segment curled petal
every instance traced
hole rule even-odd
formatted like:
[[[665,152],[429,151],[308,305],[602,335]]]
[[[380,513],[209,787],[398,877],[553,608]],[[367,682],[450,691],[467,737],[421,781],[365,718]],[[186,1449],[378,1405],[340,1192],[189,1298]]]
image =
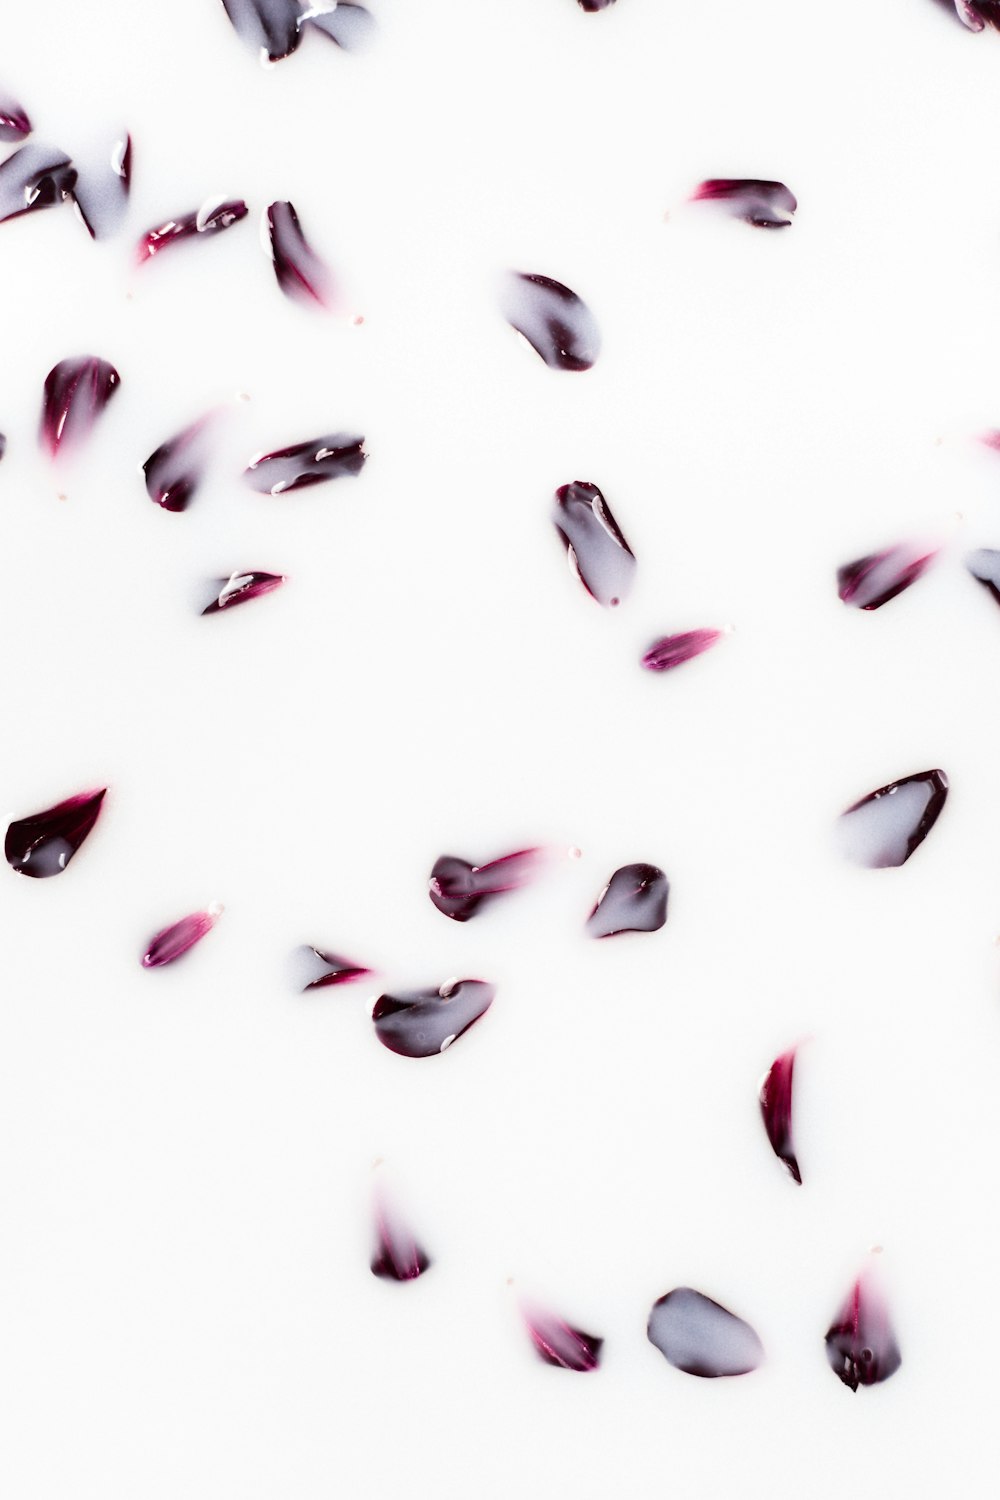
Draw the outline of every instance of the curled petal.
[[[530,880],[536,872],[541,856],[540,849],[530,848],[503,857],[481,866],[475,866],[460,857],[443,855],[436,862],[431,873],[429,888],[430,900],[439,911],[456,921],[465,922],[475,915],[480,906],[499,895],[519,888]]]
[[[708,650],[722,638],[723,632],[716,629],[705,628],[661,638],[650,647],[641,659],[641,665],[651,671],[662,672],[679,666]]]
[[[556,490],[553,518],[556,529],[566,549],[571,568],[593,598],[605,607],[615,607],[630,593],[636,568],[635,558],[599,488],[590,482],[574,481]]]
[[[764,1349],[756,1332],[749,1324],[704,1294],[687,1287],[680,1287],[669,1292],[654,1304],[647,1326],[648,1338],[660,1351],[671,1365],[686,1373],[705,1378],[736,1376],[756,1370],[764,1360]]]
[[[965,560],[968,571],[990,594],[996,602],[1000,605],[1000,550],[983,548],[969,553]]]
[[[369,975],[375,971],[355,964],[350,960],[334,953],[311,947],[310,950],[321,963],[327,968],[327,972],[321,974],[307,983],[303,988],[303,992],[346,984]]]
[[[31,133],[32,125],[25,109],[21,104],[6,94],[0,94],[0,142],[19,142]]]
[[[503,314],[513,328],[523,336],[550,368],[578,372],[591,368],[600,353],[600,335],[595,317],[584,301],[573,291],[557,281],[538,274],[510,272],[506,279],[503,297]]]
[[[35,878],[46,878],[61,874],[95,826],[107,788],[103,788],[74,796],[43,811],[15,821],[8,826],[5,842],[5,858],[17,873]]]
[[[120,375],[109,362],[94,356],[77,356],[60,361],[45,378],[40,438],[52,457],[79,444],[88,434],[120,384]]]
[[[219,594],[201,611],[202,615],[210,615],[252,600],[277,589],[286,581],[286,576],[257,571],[233,572],[227,580],[219,580],[225,583]]]
[[[905,777],[878,789],[848,808],[839,819],[840,844],[844,853],[854,863],[870,868],[898,867],[905,863],[924,840],[936,822],[944,806],[948,791],[947,776],[939,768]]]
[[[1000,31],[1000,0],[955,0],[955,7],[958,17],[967,28],[974,32],[981,32],[987,24]]]
[[[338,0],[331,8],[326,4],[318,4],[303,13],[300,18],[302,25],[311,27],[323,33],[345,51],[357,51],[368,45],[374,37],[378,29],[374,16],[366,7],[351,0]]]
[[[194,496],[202,478],[204,462],[204,433],[212,416],[205,416],[181,431],[158,447],[142,465],[147,493],[152,501],[166,511],[179,512],[185,510]]]
[[[376,1277],[403,1282],[415,1280],[431,1266],[431,1260],[408,1226],[382,1194],[376,1199],[375,1220],[375,1246],[369,1268]]]
[[[260,455],[251,462],[244,474],[245,481],[258,493],[277,495],[338,478],[358,476],[368,456],[364,449],[364,438],[341,434],[321,437]]]
[[[28,213],[60,204],[71,196],[77,180],[77,172],[69,157],[62,151],[35,143],[27,143],[0,164],[0,222]]]
[[[132,145],[130,136],[126,133],[112,145],[106,164],[94,171],[80,170],[73,194],[80,217],[92,239],[101,239],[113,234],[120,226],[124,218],[128,203],[131,181]]]
[[[227,200],[209,199],[198,210],[169,220],[148,230],[139,242],[136,254],[137,263],[141,264],[151,259],[167,247],[194,237],[206,238],[226,230],[247,216],[247,204],[242,200]]]
[[[597,1369],[600,1362],[600,1353],[604,1340],[574,1327],[548,1311],[531,1304],[522,1304],[521,1313],[533,1344],[540,1358],[547,1364],[579,1373],[588,1373]]]
[[[299,0],[222,0],[226,13],[240,38],[269,61],[275,62],[290,55],[297,48],[300,38],[299,15],[304,6]]]
[[[792,1048],[775,1060],[761,1084],[759,1097],[765,1129],[774,1153],[785,1166],[795,1182],[801,1184],[802,1180],[792,1140],[792,1098],[793,1074],[797,1048]]]
[[[595,938],[602,938],[626,932],[652,932],[664,927],[667,917],[669,883],[663,871],[649,864],[637,863],[622,867],[615,872],[601,894],[586,924],[587,934]]]
[[[855,1283],[825,1337],[827,1357],[832,1370],[844,1384],[856,1392],[860,1385],[870,1386],[888,1379],[901,1367],[901,1354],[887,1309],[881,1297],[868,1278],[861,1276]]]
[[[271,204],[265,212],[266,246],[271,257],[277,282],[282,292],[291,299],[310,305],[317,304],[328,309],[333,299],[333,283],[329,268],[311,247],[305,237],[292,203],[279,201]]]
[[[414,990],[395,996],[384,994],[376,1001],[372,1016],[377,1036],[384,1046],[402,1056],[418,1058],[433,1056],[443,1052],[487,1011],[495,995],[495,986],[484,981],[468,979],[448,982],[437,989]]]
[[[174,962],[186,953],[211,931],[222,912],[221,905],[216,904],[203,911],[188,915],[157,933],[151,941],[141,961],[143,968],[160,967]]]
[[[692,201],[704,201],[718,203],[732,216],[753,226],[774,229],[788,227],[797,208],[796,198],[783,183],[765,180],[747,179],[709,179],[701,183],[692,196]]]
[[[841,567],[837,573],[838,595],[843,602],[856,608],[868,611],[877,609],[904,591],[922,575],[937,555],[936,548],[928,551],[910,544],[900,544],[876,553],[862,557]]]

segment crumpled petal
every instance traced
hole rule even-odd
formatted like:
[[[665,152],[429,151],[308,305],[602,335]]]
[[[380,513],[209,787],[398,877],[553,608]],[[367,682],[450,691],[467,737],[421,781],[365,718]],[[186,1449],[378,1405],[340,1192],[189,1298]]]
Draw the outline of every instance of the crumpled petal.
[[[556,490],[553,518],[556,529],[566,549],[570,567],[591,596],[604,607],[617,607],[632,589],[636,567],[636,560],[600,489],[590,482],[574,481]]]
[[[514,329],[523,336],[550,368],[563,371],[580,372],[591,368],[599,355],[601,343],[597,322],[587,304],[571,289],[559,282],[539,274],[510,272],[506,279],[502,304],[504,316]]]
[[[641,658],[641,665],[650,671],[659,672],[670,670],[696,657],[714,646],[724,636],[721,630],[705,628],[663,637],[654,643]]]
[[[5,857],[15,872],[34,878],[48,878],[62,873],[95,826],[107,788],[75,795],[45,810],[14,821],[8,827],[5,842]]]
[[[905,863],[928,835],[943,809],[948,793],[948,779],[942,770],[934,769],[904,777],[876,790],[848,808],[837,821],[842,852],[853,862],[868,868],[898,867]]]
[[[716,202],[732,216],[754,227],[777,229],[790,226],[797,207],[796,198],[782,182],[752,179],[709,179],[701,183],[692,196],[692,201]]]
[[[383,994],[376,1002],[372,1016],[378,1038],[384,1046],[402,1056],[418,1058],[434,1056],[444,1051],[486,1013],[495,995],[495,987],[486,981],[467,979],[449,982],[436,989],[430,988],[393,995]]]
[[[765,1129],[773,1151],[797,1184],[801,1184],[802,1180],[792,1138],[792,1119],[793,1075],[797,1049],[793,1047],[775,1059],[760,1086],[760,1103]]]
[[[70,198],[77,181],[77,172],[70,158],[61,150],[30,141],[0,164],[0,222],[60,204]]]
[[[549,1311],[534,1304],[522,1303],[521,1313],[530,1337],[538,1355],[545,1363],[578,1373],[590,1373],[598,1368],[604,1339],[574,1327]]]
[[[856,1392],[859,1386],[869,1386],[888,1380],[901,1366],[901,1354],[886,1306],[880,1294],[867,1276],[861,1276],[855,1283],[826,1334],[825,1341],[828,1361],[833,1371],[846,1386]]]
[[[501,894],[518,889],[534,876],[541,858],[541,851],[534,847],[504,856],[479,867],[459,857],[447,855],[439,857],[432,870],[429,885],[430,900],[439,911],[456,921],[465,922],[472,918],[480,907]]]
[[[218,903],[204,910],[188,915],[158,932],[151,941],[141,961],[143,968],[161,967],[174,962],[185,954],[211,931],[224,909]]]
[[[837,574],[838,595],[843,602],[858,609],[869,611],[876,610],[904,591],[920,578],[937,556],[937,549],[928,550],[915,544],[903,543],[862,557],[839,568]]]
[[[615,872],[601,894],[586,924],[588,936],[602,938],[627,932],[652,932],[664,927],[667,917],[669,883],[663,871],[649,864],[637,863],[622,867]]]
[[[64,359],[55,366],[45,378],[40,438],[52,457],[78,446],[91,431],[96,421],[120,385],[120,375],[109,362],[94,356],[85,355]]]
[[[139,241],[136,252],[137,264],[142,264],[171,246],[191,238],[208,238],[229,228],[246,217],[248,212],[246,203],[242,200],[229,200],[209,199],[198,210],[170,219],[148,230]]]
[[[342,434],[324,436],[260,455],[252,460],[244,474],[245,481],[256,491],[263,494],[278,495],[330,480],[358,476],[368,456],[364,449],[364,437]]]
[[[220,580],[225,584],[219,594],[201,611],[202,615],[210,615],[236,606],[266,594],[280,587],[286,580],[286,576],[257,571],[245,571],[231,574],[228,580]]]
[[[750,1373],[759,1367],[765,1356],[760,1338],[752,1327],[727,1309],[698,1291],[687,1287],[679,1287],[660,1298],[653,1306],[647,1326],[648,1338],[660,1351],[671,1365],[686,1373],[705,1378],[729,1377]]]

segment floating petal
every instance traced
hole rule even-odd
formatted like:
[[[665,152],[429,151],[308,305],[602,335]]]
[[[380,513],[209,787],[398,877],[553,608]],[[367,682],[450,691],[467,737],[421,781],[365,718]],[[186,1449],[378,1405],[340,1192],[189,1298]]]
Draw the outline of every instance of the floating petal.
[[[4,93],[0,98],[0,142],[19,142],[31,133],[32,126],[26,111],[22,105]]]
[[[105,788],[76,795],[46,810],[12,822],[7,831],[5,842],[5,858],[17,873],[35,878],[48,878],[62,873],[94,827],[106,792]]]
[[[937,555],[936,548],[929,551],[911,544],[900,544],[856,560],[841,567],[837,573],[838,595],[843,602],[856,608],[868,611],[877,609],[904,591],[923,574]]]
[[[616,0],[577,0],[581,7],[585,12],[594,13],[604,10],[614,4]]]
[[[321,963],[328,968],[328,972],[322,973],[304,986],[303,992],[345,984],[372,974],[374,970],[354,964],[350,959],[311,946],[310,950]]]
[[[600,352],[600,334],[594,315],[584,301],[573,291],[557,281],[538,274],[510,272],[506,280],[503,299],[503,314],[513,328],[525,338],[550,368],[567,371],[583,371],[592,367]]]
[[[131,137],[127,133],[113,143],[106,164],[92,172],[81,167],[73,193],[80,216],[91,237],[97,239],[108,237],[120,227],[125,215],[130,195],[132,151]]]
[[[760,1086],[760,1102],[765,1129],[774,1153],[785,1166],[795,1182],[801,1184],[802,1180],[792,1140],[792,1102],[793,1074],[797,1048],[793,1048],[776,1058]]]
[[[34,211],[58,205],[70,197],[77,180],[77,172],[69,157],[63,151],[35,143],[27,143],[0,164],[0,222]]]
[[[592,597],[605,607],[616,607],[631,592],[636,566],[635,558],[599,488],[590,482],[574,481],[559,488],[555,494],[554,524],[566,549],[571,568]]]
[[[245,481],[259,493],[277,495],[338,478],[358,476],[368,457],[364,449],[364,438],[342,434],[321,437],[258,456],[250,464],[244,474]]]
[[[574,1327],[548,1311],[531,1304],[522,1304],[521,1312],[530,1337],[539,1356],[545,1363],[579,1373],[588,1373],[597,1369],[600,1362],[600,1353],[604,1340]]]
[[[226,200],[210,199],[197,210],[167,221],[148,230],[139,242],[137,249],[137,263],[141,264],[162,252],[165,248],[194,237],[206,238],[226,230],[247,216],[247,204],[242,200]]]
[[[206,910],[189,915],[162,930],[155,935],[141,961],[143,968],[160,967],[174,962],[186,953],[211,931],[222,912],[221,905],[213,905]]]
[[[536,872],[541,856],[540,849],[530,848],[503,857],[481,866],[475,866],[460,857],[445,855],[437,860],[432,870],[429,885],[429,895],[434,906],[445,915],[461,923],[469,920],[482,905],[499,895],[519,888],[530,880]]]
[[[622,867],[615,872],[599,897],[586,925],[588,936],[602,938],[626,932],[653,932],[663,927],[667,918],[669,883],[663,871],[651,864],[637,863]]]
[[[855,1393],[860,1385],[869,1386],[889,1379],[901,1366],[901,1354],[885,1303],[866,1277],[862,1276],[857,1280],[825,1337],[827,1357],[833,1372]]]
[[[265,210],[265,224],[267,232],[267,245],[279,287],[289,298],[309,305],[318,304],[326,309],[331,305],[333,294],[332,277],[328,267],[307,242],[294,207],[290,202],[274,202]]]
[[[415,1280],[431,1266],[431,1260],[408,1226],[395,1209],[389,1205],[382,1194],[377,1198],[375,1215],[376,1243],[370,1266],[371,1271],[376,1277],[403,1282]]]
[[[495,995],[495,986],[484,981],[468,979],[446,983],[440,987],[406,992],[396,996],[382,995],[376,1002],[372,1015],[377,1035],[382,1044],[399,1055],[416,1058],[433,1056],[444,1051],[487,1011]]]
[[[290,55],[298,46],[300,38],[299,15],[304,6],[299,0],[221,0],[236,33],[251,47],[270,61],[275,62]]]
[[[975,32],[981,32],[987,24],[1000,31],[1000,0],[955,0],[955,9],[958,17],[967,28]]]
[[[185,510],[195,494],[202,477],[204,461],[204,432],[212,416],[205,416],[159,446],[142,466],[148,497],[165,511],[178,512]]]
[[[0,460],[2,460],[6,452],[7,442],[6,436],[2,433],[0,433]]]
[[[701,183],[692,196],[692,201],[706,201],[720,204],[730,215],[756,227],[776,229],[790,226],[797,207],[796,198],[783,183],[765,180],[745,179],[710,179]]]
[[[661,638],[650,647],[641,659],[641,665],[651,671],[663,672],[681,665],[708,650],[722,638],[723,632],[716,629],[704,628]]]
[[[40,438],[52,457],[78,445],[89,433],[120,384],[120,376],[111,363],[94,356],[77,356],[60,361],[45,378]]]
[[[374,16],[366,7],[349,0],[339,0],[330,10],[321,5],[306,11],[301,16],[302,24],[319,30],[345,51],[361,50],[371,42],[378,30]]]
[[[745,1374],[757,1369],[764,1359],[764,1350],[758,1335],[750,1325],[713,1300],[692,1288],[682,1287],[669,1292],[654,1304],[647,1326],[648,1339],[657,1347],[671,1365],[689,1374],[705,1378],[729,1377]]]
[[[252,600],[276,589],[286,582],[286,576],[257,571],[233,572],[227,580],[220,580],[225,584],[218,595],[201,611],[202,615],[210,615]]]
[[[936,822],[944,806],[948,791],[948,780],[943,770],[935,769],[907,776],[878,789],[851,806],[840,816],[838,828],[842,850],[854,863],[870,868],[898,867],[905,863],[926,837]]]
[[[966,566],[971,575],[986,588],[996,602],[1000,605],[1000,550],[982,548],[970,553],[966,556]]]

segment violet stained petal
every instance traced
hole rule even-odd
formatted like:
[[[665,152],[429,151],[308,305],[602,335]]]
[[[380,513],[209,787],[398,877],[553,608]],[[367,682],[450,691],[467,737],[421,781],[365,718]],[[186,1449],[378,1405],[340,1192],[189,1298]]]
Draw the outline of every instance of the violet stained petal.
[[[215,906],[202,911],[188,915],[158,932],[152,939],[141,960],[143,968],[161,967],[174,962],[185,954],[211,931],[222,912],[221,906]]]
[[[178,512],[184,511],[194,497],[203,476],[205,429],[211,418],[206,415],[158,446],[142,466],[147,493],[150,499],[165,511]]]
[[[958,17],[967,28],[975,32],[981,32],[987,24],[1000,31],[1000,0],[955,0],[955,9]]]
[[[792,1139],[793,1074],[797,1048],[792,1048],[775,1059],[761,1085],[759,1097],[764,1125],[772,1149],[797,1184],[801,1184],[802,1180]]]
[[[591,369],[599,354],[601,342],[596,319],[586,303],[573,291],[557,281],[538,274],[510,272],[506,279],[502,306],[504,315],[513,328],[528,341],[548,367],[558,370],[577,372]]]
[[[862,557],[839,568],[837,574],[838,596],[846,604],[865,611],[878,609],[904,591],[923,574],[937,555],[936,548],[928,551],[910,544],[900,544],[869,555]]]
[[[5,841],[5,857],[15,872],[34,878],[47,878],[61,874],[95,826],[107,788],[78,794],[43,811],[12,822],[8,828]]]
[[[170,246],[191,238],[206,238],[226,230],[247,216],[247,204],[242,200],[227,200],[209,199],[197,210],[166,221],[149,229],[138,243],[136,254],[137,263],[142,264]]]
[[[574,1327],[545,1309],[526,1304],[520,1309],[530,1337],[539,1357],[547,1364],[578,1373],[590,1373],[598,1368],[604,1339]]]
[[[965,559],[966,567],[974,579],[982,584],[998,604],[1000,604],[1000,550],[982,548],[969,553]]]
[[[79,169],[73,196],[82,221],[93,239],[106,238],[118,230],[125,216],[130,192],[132,151],[131,137],[127,133],[113,144],[105,165],[93,171],[83,167]]]
[[[655,642],[642,657],[641,665],[652,672],[663,672],[683,664],[708,650],[722,638],[723,632],[716,629],[705,628],[664,637]]]
[[[96,421],[120,385],[120,375],[109,362],[94,356],[76,356],[60,361],[47,375],[44,384],[43,405],[40,436],[42,444],[52,456],[76,446],[88,435]]]
[[[324,436],[260,455],[251,462],[244,474],[245,481],[256,491],[263,494],[278,495],[326,481],[358,476],[368,457],[364,449],[364,438],[345,434]]]
[[[31,133],[32,125],[25,109],[21,104],[6,94],[0,94],[0,142],[19,142]]]
[[[70,197],[77,180],[77,172],[69,157],[62,151],[30,141],[0,164],[0,222],[34,211],[57,205]]]
[[[753,226],[771,229],[789,227],[797,207],[796,198],[783,183],[767,180],[745,179],[709,179],[701,183],[692,196],[692,201],[704,201],[718,203],[732,216]]]
[[[306,239],[293,205],[285,200],[271,203],[265,212],[265,225],[267,232],[267,244],[279,287],[286,296],[309,305],[330,306],[333,295],[332,277],[328,267],[312,248]]]
[[[328,968],[329,972],[323,973],[303,986],[303,993],[314,990],[349,983],[373,973],[371,969],[358,965],[340,955],[311,946],[312,953]]]
[[[228,580],[218,580],[224,584],[220,592],[201,612],[203,616],[220,612],[259,597],[278,588],[286,581],[285,575],[279,575],[258,571],[247,571],[232,573]]]
[[[907,776],[878,789],[848,808],[837,821],[842,851],[853,863],[872,869],[898,867],[905,863],[924,840],[936,822],[944,806],[948,791],[947,776],[939,768]]]
[[[636,560],[599,488],[590,482],[574,481],[560,487],[555,493],[554,525],[565,547],[572,570],[593,598],[604,607],[617,607],[632,589],[636,567]]]
[[[667,917],[669,883],[663,871],[651,864],[637,863],[622,867],[615,872],[600,896],[586,924],[586,933],[593,938],[603,938],[627,932],[652,932],[664,927]]]
[[[331,10],[313,9],[304,11],[300,18],[302,25],[311,27],[323,33],[345,51],[360,50],[371,42],[378,30],[374,16],[366,7],[349,0],[339,0]]]
[[[273,63],[293,53],[300,41],[299,17],[304,4],[298,0],[221,0],[226,12],[239,37],[256,51]]]
[[[541,850],[530,848],[503,857],[481,866],[476,866],[459,857],[449,855],[441,856],[432,869],[429,884],[429,897],[436,909],[456,921],[464,922],[472,918],[482,905],[502,894],[519,888],[532,878],[538,867]]]
[[[825,1337],[826,1351],[829,1364],[840,1380],[854,1392],[862,1385],[869,1386],[889,1379],[900,1367],[902,1361],[899,1347],[884,1301],[866,1277],[862,1276],[855,1283]]]
[[[370,1268],[375,1277],[403,1282],[413,1281],[423,1274],[432,1264],[430,1257],[395,1209],[388,1205],[381,1196],[376,1203],[375,1218],[376,1240]]]
[[[647,1328],[648,1338],[672,1365],[686,1373],[705,1378],[731,1377],[752,1372],[764,1361],[764,1350],[758,1335],[749,1324],[704,1294],[687,1287],[679,1287],[660,1298],[652,1307]]]
[[[444,1051],[488,1011],[495,995],[495,985],[479,980],[466,979],[445,984],[438,989],[428,988],[379,997],[372,1012],[372,1018],[378,1038],[385,1047],[402,1056],[417,1058],[434,1056]]]

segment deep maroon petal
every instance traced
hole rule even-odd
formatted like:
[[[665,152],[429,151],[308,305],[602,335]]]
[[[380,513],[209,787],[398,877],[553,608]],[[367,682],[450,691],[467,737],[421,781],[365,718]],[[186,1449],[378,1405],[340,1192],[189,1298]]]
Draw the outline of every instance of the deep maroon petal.
[[[626,932],[653,932],[663,927],[667,918],[669,883],[663,871],[651,864],[637,863],[622,867],[615,872],[599,897],[586,925],[587,934],[599,939]]]
[[[226,200],[210,199],[199,209],[169,220],[148,230],[139,242],[136,254],[137,263],[142,264],[170,246],[194,237],[206,238],[226,230],[246,217],[248,212],[246,204],[243,200]]]
[[[495,995],[495,986],[484,981],[468,979],[446,983],[438,989],[431,988],[394,995],[383,994],[376,1002],[372,1015],[377,1035],[382,1044],[399,1055],[417,1058],[433,1056],[443,1052],[487,1011]]]
[[[224,585],[218,595],[201,611],[202,615],[210,615],[233,607],[259,597],[280,587],[286,580],[286,576],[257,571],[247,571],[232,573],[228,580],[219,580]]]
[[[326,481],[357,476],[361,471],[368,456],[364,449],[364,438],[342,434],[324,436],[260,455],[252,460],[244,474],[245,481],[256,491],[263,494],[278,495]]]
[[[70,197],[77,180],[77,172],[69,157],[58,149],[31,142],[16,151],[0,165],[0,222],[34,211],[58,205]]]
[[[1000,31],[1000,0],[955,0],[955,9],[958,17],[968,29],[979,33],[987,24]]]
[[[533,1304],[524,1303],[521,1308],[522,1316],[533,1344],[540,1358],[547,1364],[579,1373],[588,1373],[598,1369],[603,1339],[574,1327],[548,1311]]]
[[[371,1272],[377,1277],[401,1282],[414,1281],[432,1265],[430,1258],[409,1227],[382,1193],[376,1198],[375,1219],[375,1246],[370,1265]]]
[[[329,970],[310,981],[304,986],[303,992],[346,984],[371,974],[373,970],[356,964],[340,955],[311,946],[311,952]]]
[[[567,552],[571,568],[592,597],[604,606],[615,607],[630,593],[636,568],[635,558],[599,488],[590,482],[574,481],[559,488],[555,493],[554,524]]]
[[[715,629],[705,628],[661,638],[650,647],[641,659],[641,665],[651,671],[663,672],[681,665],[708,650],[722,638],[723,632]]]
[[[222,912],[222,907],[216,904],[203,911],[191,914],[163,929],[154,936],[141,960],[143,968],[160,967],[174,962],[186,953],[211,931]]]
[[[616,0],[577,0],[581,7],[585,12],[594,13],[604,10],[614,4]]]
[[[210,413],[181,431],[158,447],[142,466],[147,492],[152,501],[166,511],[179,512],[185,510],[195,494],[203,476],[205,457],[205,430],[211,419]]]
[[[839,568],[837,575],[838,595],[845,604],[864,610],[876,610],[904,591],[923,574],[937,555],[937,549],[926,550],[911,544],[899,544],[876,553],[862,557]]]
[[[692,196],[692,201],[704,201],[718,203],[732,216],[753,226],[771,229],[789,227],[797,207],[797,201],[787,186],[780,182],[751,179],[709,179],[701,183]]]
[[[289,298],[311,305],[330,306],[333,298],[333,281],[328,267],[307,242],[294,207],[289,201],[271,203],[265,212],[267,243],[279,287]]]
[[[62,873],[91,831],[98,817],[107,788],[76,795],[46,810],[12,822],[8,828],[5,841],[5,857],[15,872],[34,878],[47,878]]]
[[[965,560],[967,568],[971,575],[986,588],[996,602],[1000,605],[1000,550],[982,548],[969,553]]]
[[[348,51],[360,50],[371,42],[378,28],[374,17],[366,7],[349,0],[339,0],[332,10],[318,8],[305,10],[301,17],[301,25],[312,27],[326,35],[342,49]]]
[[[503,857],[481,866],[476,866],[459,857],[446,855],[437,860],[431,873],[429,884],[430,900],[437,909],[450,918],[462,922],[469,920],[483,904],[503,893],[518,889],[536,874],[541,855],[539,848],[529,848]]]
[[[797,1048],[792,1048],[775,1060],[761,1084],[759,1097],[765,1129],[774,1153],[786,1167],[794,1181],[800,1185],[802,1180],[792,1140],[792,1102],[793,1074]]]
[[[92,239],[106,238],[118,230],[124,218],[128,204],[131,182],[132,145],[130,136],[126,133],[115,141],[108,154],[107,160],[98,168],[90,170],[79,164],[78,177],[72,194],[81,218]]]
[[[592,367],[600,351],[600,333],[593,313],[577,294],[559,282],[538,274],[512,272],[507,275],[503,297],[503,313],[510,325],[527,340],[550,368],[567,371],[583,371]]]
[[[40,439],[51,455],[73,448],[87,436],[120,384],[120,376],[111,363],[94,356],[77,356],[60,361],[45,378]]]
[[[299,15],[309,0],[221,0],[236,33],[252,48],[274,62],[290,55],[298,45],[300,37]]]
[[[842,850],[853,862],[869,868],[898,867],[905,863],[924,840],[936,822],[944,806],[948,791],[947,776],[939,768],[904,777],[876,790],[848,808],[839,819],[839,831]]]
[[[736,1376],[756,1370],[764,1360],[764,1349],[756,1332],[748,1323],[702,1293],[687,1287],[679,1287],[660,1298],[653,1306],[647,1326],[648,1338],[660,1351],[671,1365],[688,1374],[706,1378]]]
[[[6,94],[0,94],[0,142],[16,142],[22,140],[31,133],[32,125],[25,109],[21,104]]]
[[[861,1276],[855,1283],[825,1337],[827,1357],[833,1371],[843,1383],[856,1392],[860,1385],[869,1386],[887,1380],[901,1367],[901,1354],[885,1303],[868,1278]]]

